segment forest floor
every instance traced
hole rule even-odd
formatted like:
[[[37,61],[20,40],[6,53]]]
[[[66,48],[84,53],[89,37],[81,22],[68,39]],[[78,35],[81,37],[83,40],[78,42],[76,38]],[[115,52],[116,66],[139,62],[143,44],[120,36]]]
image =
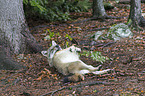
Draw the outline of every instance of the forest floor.
[[[62,83],[64,76],[57,72],[56,68],[50,68],[48,64],[47,59],[39,53],[35,54],[21,54],[18,56],[14,56],[17,61],[22,63],[27,69],[23,69],[14,71],[10,70],[0,70],[0,96],[50,96],[48,95],[61,96],[145,96],[145,35],[144,31],[136,31],[132,30],[133,34],[133,38],[125,38],[119,41],[115,42],[111,40],[99,40],[95,41],[95,44],[91,45],[93,39],[88,37],[99,30],[96,28],[107,28],[115,24],[122,23],[126,23],[129,15],[129,10],[125,8],[127,8],[128,4],[116,4],[114,9],[105,12],[110,16],[124,17],[120,19],[91,20],[84,20],[91,17],[91,12],[77,13],[72,13],[71,16],[77,18],[73,21],[63,22],[44,23],[35,21],[31,22],[28,22],[32,33],[40,44],[44,46],[45,49],[49,48],[52,40],[54,40],[62,46],[63,48],[68,40],[68,45],[72,45],[68,38],[66,38],[66,34],[74,38],[78,43],[78,47],[82,48],[82,50],[89,50],[93,48],[96,52],[97,51],[101,52],[103,56],[107,56],[111,60],[108,60],[102,64],[103,68],[101,69],[106,69],[108,68],[115,70],[111,73],[101,75],[97,75],[89,74],[85,75],[85,80],[80,82],[72,83]],[[89,57],[81,56],[81,60],[88,64],[92,64],[90,65],[97,66],[101,64],[101,63],[93,60]],[[54,36],[49,40],[45,40],[44,37],[51,34],[48,32],[47,34],[48,29]],[[145,4],[142,4],[142,11],[145,12]],[[105,29],[106,32],[109,29]]]

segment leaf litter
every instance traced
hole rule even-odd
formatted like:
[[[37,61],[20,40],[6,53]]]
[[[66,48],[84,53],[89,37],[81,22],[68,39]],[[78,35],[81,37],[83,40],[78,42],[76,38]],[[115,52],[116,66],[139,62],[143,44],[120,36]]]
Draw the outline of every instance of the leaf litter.
[[[51,92],[47,95],[61,96],[68,95],[75,95],[80,96],[89,95],[106,96],[110,95],[117,96],[141,96],[145,95],[145,38],[145,34],[142,30],[141,32],[133,31],[134,36],[131,38],[126,38],[122,40],[118,41],[114,43],[109,43],[113,40],[99,40],[95,41],[89,38],[89,34],[94,34],[96,31],[92,29],[99,28],[104,28],[106,27],[105,31],[108,31],[107,27],[111,27],[114,24],[123,23],[127,22],[127,18],[129,15],[129,9],[122,9],[123,4],[119,4],[117,8],[107,12],[108,15],[123,17],[125,17],[121,19],[107,19],[103,21],[99,20],[93,20],[75,23],[78,19],[78,21],[83,20],[87,17],[91,17],[90,12],[74,14],[70,14],[77,17],[81,17],[74,21],[70,21],[63,23],[57,22],[51,23],[47,23],[47,26],[41,27],[42,28],[36,27],[32,28],[31,32],[38,42],[43,45],[46,50],[51,46],[51,40],[56,40],[62,47],[70,46],[72,43],[69,36],[73,39],[77,41],[78,45],[82,50],[91,51],[93,50],[101,52],[102,55],[111,58],[102,64],[103,69],[108,68],[114,69],[114,72],[102,75],[97,75],[89,74],[85,75],[85,80],[80,82],[63,84],[62,81],[65,76],[57,72],[56,68],[50,68],[47,61],[47,58],[43,57],[40,53],[34,54],[20,54],[19,56],[15,56],[16,61],[21,63],[26,66],[26,69],[17,70],[13,71],[9,70],[0,70],[0,95],[3,96],[19,96],[17,95],[24,96],[38,96]],[[88,64],[95,66],[101,64],[100,62],[93,60],[89,57],[81,56],[81,60]],[[90,86],[91,82],[105,82],[109,84],[96,84]],[[145,10],[145,4],[142,4],[143,13]],[[47,36],[50,38],[43,38]],[[85,18],[82,18],[84,14]],[[108,44],[105,46],[103,45]],[[49,30],[49,32],[46,31]]]

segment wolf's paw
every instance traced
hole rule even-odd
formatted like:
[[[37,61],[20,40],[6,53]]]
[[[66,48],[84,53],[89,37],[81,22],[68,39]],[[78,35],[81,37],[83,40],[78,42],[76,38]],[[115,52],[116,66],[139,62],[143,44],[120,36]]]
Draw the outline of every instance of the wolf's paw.
[[[103,74],[104,74],[108,73],[112,71],[112,69],[105,69],[107,70],[97,71],[91,73],[98,75]]]

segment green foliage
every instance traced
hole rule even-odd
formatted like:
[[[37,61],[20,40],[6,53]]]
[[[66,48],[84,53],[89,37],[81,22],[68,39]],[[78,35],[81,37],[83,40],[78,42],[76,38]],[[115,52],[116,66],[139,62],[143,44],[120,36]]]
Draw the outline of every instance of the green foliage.
[[[43,2],[38,2],[34,0],[31,0],[30,2],[31,6],[38,8],[40,11],[41,12],[45,12],[46,10],[46,8],[42,6],[43,4]]]
[[[88,11],[89,8],[91,8],[91,2],[90,4],[89,0],[81,0],[83,1],[79,0],[77,1],[79,1],[77,5],[77,6],[80,10],[81,11]]]
[[[58,41],[59,38],[61,38],[61,36],[59,32],[55,33],[51,31],[48,29],[43,31],[45,31],[45,33],[43,33],[40,35],[45,36],[44,39],[45,41],[50,40],[53,38],[54,39],[56,40],[54,41]],[[65,37],[66,42],[65,40],[65,42],[66,48],[70,46],[69,40],[70,42],[72,39],[70,35],[66,34]],[[51,46],[51,45],[50,44],[50,46]]]
[[[71,36],[67,34],[66,33],[65,38],[69,38],[67,39],[72,40]]]
[[[69,15],[70,12],[74,12],[87,11],[88,9],[91,5],[89,2],[89,0],[70,0],[72,1],[64,0],[48,0],[50,1],[46,0],[23,0],[25,13],[26,15],[26,17],[40,17],[38,18],[50,21],[65,21],[70,20]]]
[[[69,43],[70,42],[66,41],[66,48],[69,47]]]
[[[28,4],[28,0],[23,0],[24,5],[25,4]]]
[[[71,41],[72,41],[72,37],[70,35],[66,34],[65,36],[66,40],[67,38]],[[67,40],[66,43],[66,49],[69,45],[69,42]]]
[[[80,54],[83,56],[89,57],[89,56],[94,60],[98,61],[102,63],[109,59],[110,58],[102,56],[101,52],[96,51],[92,52],[94,51],[82,51],[84,52]]]
[[[48,29],[47,30],[43,30],[47,32],[40,34],[45,36],[44,39],[45,40],[49,40],[53,38],[54,37],[58,37],[55,39],[57,39],[61,37],[59,32],[56,33],[52,32]],[[47,36],[47,34],[48,34],[48,35]],[[58,40],[56,40],[56,41],[57,41]]]
[[[54,32],[51,32],[48,28],[47,30],[49,33],[50,38],[52,38],[54,36]]]

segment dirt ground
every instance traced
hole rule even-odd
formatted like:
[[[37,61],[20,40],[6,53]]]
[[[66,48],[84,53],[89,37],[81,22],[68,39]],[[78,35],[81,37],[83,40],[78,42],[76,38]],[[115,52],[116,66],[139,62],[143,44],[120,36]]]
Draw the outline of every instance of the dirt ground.
[[[47,61],[47,58],[43,57],[40,53],[34,54],[22,54],[18,56],[14,56],[17,61],[26,66],[26,69],[16,70],[15,71],[9,70],[0,70],[0,96],[53,96],[96,96],[145,96],[145,35],[144,31],[132,31],[134,34],[133,38],[125,38],[120,41],[104,40],[94,41],[88,37],[99,29],[96,28],[104,28],[109,27],[114,24],[123,23],[127,22],[128,15],[130,10],[125,9],[127,5],[122,5],[120,4],[114,9],[106,12],[109,15],[123,17],[125,18],[120,19],[115,19],[95,20],[91,20],[85,21],[85,19],[91,17],[91,13],[88,12],[84,13],[72,13],[73,17],[78,16],[77,20],[73,21],[69,21],[64,23],[57,22],[51,23],[44,23],[39,26],[37,26],[41,24],[35,24],[29,23],[30,28],[33,35],[35,36],[39,43],[43,45],[46,49],[50,47],[51,40],[56,40],[63,48],[67,40],[71,46],[71,42],[66,38],[66,34],[73,37],[78,43],[78,47],[82,48],[82,50],[90,50],[92,49],[101,52],[103,56],[106,56],[111,59],[102,64],[102,69],[108,69],[106,68],[114,69],[114,71],[110,73],[102,75],[97,75],[89,74],[85,75],[85,80],[83,81],[72,83],[62,83],[64,76],[57,72],[56,68],[50,68]],[[93,60],[89,57],[81,56],[81,60],[88,64],[96,66],[100,65],[101,63]],[[49,40],[44,40],[44,37],[49,34],[45,32],[48,29],[56,35]],[[42,35],[41,33],[46,33],[46,35]],[[144,13],[144,10],[145,7],[142,7]],[[92,42],[95,42],[92,46]],[[81,21],[83,22],[76,22]],[[144,6],[144,4],[141,5]],[[104,30],[107,31],[107,29]]]

